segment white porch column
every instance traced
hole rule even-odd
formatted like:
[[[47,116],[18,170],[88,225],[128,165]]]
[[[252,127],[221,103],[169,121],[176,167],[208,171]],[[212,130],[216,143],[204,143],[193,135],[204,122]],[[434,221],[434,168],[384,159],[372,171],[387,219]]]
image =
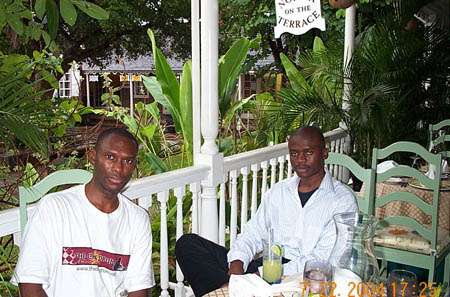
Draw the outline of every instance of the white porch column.
[[[133,117],[134,113],[134,106],[133,89],[133,74],[129,74],[129,86],[130,104],[130,116]]]
[[[354,3],[353,5],[346,9],[345,26],[344,54],[344,69],[346,69],[352,58],[354,48],[355,32],[355,28],[356,8]],[[350,97],[350,93],[352,89],[352,83],[350,79],[344,76],[344,80],[343,105],[343,109],[346,110],[348,109],[348,101]]]
[[[221,183],[223,179],[223,154],[218,154],[218,148],[216,144],[216,138],[218,134],[218,0],[201,0],[201,131],[204,141],[199,154],[195,160],[196,164],[206,164],[210,166],[210,173],[208,179],[202,183],[202,198],[201,223],[200,234],[204,237],[214,242],[218,243],[218,228],[217,185]]]
[[[200,120],[200,103],[201,105],[200,97],[201,99],[200,90],[200,21],[199,16],[200,10],[199,0],[191,0],[191,39],[192,47],[191,45],[192,53],[192,98],[193,104],[192,108],[193,118],[193,151],[194,159],[200,152],[201,143]]]
[[[87,99],[86,106],[91,106],[90,101],[90,96],[89,81],[89,75],[88,73],[84,74],[86,75],[86,85]]]

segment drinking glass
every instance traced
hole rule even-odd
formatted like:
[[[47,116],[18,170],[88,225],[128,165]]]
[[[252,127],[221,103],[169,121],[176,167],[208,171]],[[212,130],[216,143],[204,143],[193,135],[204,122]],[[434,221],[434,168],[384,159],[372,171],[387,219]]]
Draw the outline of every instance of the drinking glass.
[[[303,277],[304,281],[308,284],[306,290],[306,296],[310,296],[311,294],[318,293],[322,295],[328,295],[329,291],[328,284],[331,280],[332,276],[332,268],[331,264],[327,261],[319,260],[308,260],[305,264]]]
[[[417,296],[418,283],[418,279],[416,274],[412,272],[405,270],[399,269],[395,269],[397,270],[392,270],[389,274],[387,282],[387,297],[402,297]]]
[[[281,248],[278,246],[273,244],[273,229],[268,229],[268,241],[264,243],[263,254],[263,277],[268,283],[273,284],[280,283],[282,274],[282,255]]]

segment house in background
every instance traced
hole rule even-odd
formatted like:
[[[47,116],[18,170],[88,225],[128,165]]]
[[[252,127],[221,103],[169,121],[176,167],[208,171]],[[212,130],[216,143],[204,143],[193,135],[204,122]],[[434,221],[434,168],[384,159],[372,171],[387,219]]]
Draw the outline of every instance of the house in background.
[[[149,56],[141,56],[133,60],[125,58],[116,58],[110,63],[103,67],[95,66],[91,66],[84,62],[73,67],[60,79],[58,93],[60,97],[77,97],[81,98],[83,105],[98,108],[103,108],[101,97],[107,90],[104,86],[104,74],[109,72],[108,76],[111,80],[111,86],[120,88],[117,94],[120,98],[123,107],[130,107],[130,113],[134,114],[134,104],[140,102],[149,103],[153,102],[153,98],[144,85],[142,81],[142,76],[151,76],[155,75],[153,58]],[[248,97],[253,94],[264,92],[265,88],[265,77],[257,77],[257,69],[267,65],[273,63],[273,59],[259,60],[251,70],[246,73],[239,76],[238,83],[238,100]],[[167,59],[168,63],[179,80],[183,69],[183,62],[173,59]],[[169,115],[168,111],[161,107],[162,115]]]

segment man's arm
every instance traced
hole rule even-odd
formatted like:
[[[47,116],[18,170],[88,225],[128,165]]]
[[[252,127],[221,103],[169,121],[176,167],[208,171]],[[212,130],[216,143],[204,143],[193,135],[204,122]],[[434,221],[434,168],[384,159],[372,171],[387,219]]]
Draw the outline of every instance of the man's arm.
[[[228,275],[237,274],[235,275],[240,275],[244,274],[243,266],[243,262],[239,260],[235,260],[230,263],[230,267],[228,273]]]
[[[128,293],[128,297],[148,297],[149,291],[148,293],[148,289],[144,289],[142,290],[131,292]]]
[[[229,275],[233,274],[243,274],[249,264],[257,253],[262,250],[263,241],[267,238],[267,228],[266,219],[271,217],[269,213],[270,208],[266,205],[269,201],[270,190],[265,193],[255,215],[245,224],[243,230],[237,237],[227,255],[227,260],[230,264],[229,271]],[[243,272],[240,273],[241,266],[230,267],[232,263],[238,260],[242,265]]]
[[[22,297],[48,297],[42,287],[42,284],[26,283],[19,283],[19,287],[20,295]]]

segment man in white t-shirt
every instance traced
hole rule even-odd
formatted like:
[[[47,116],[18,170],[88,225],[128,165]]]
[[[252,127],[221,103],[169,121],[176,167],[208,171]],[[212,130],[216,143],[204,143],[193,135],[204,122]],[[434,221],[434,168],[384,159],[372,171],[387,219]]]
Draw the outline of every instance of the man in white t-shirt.
[[[19,285],[21,297],[114,297],[118,296],[147,297],[149,288],[155,285],[151,258],[152,250],[152,241],[150,224],[147,212],[119,193],[129,181],[136,164],[136,156],[138,149],[137,140],[127,131],[119,128],[107,129],[99,135],[95,149],[90,152],[89,157],[95,167],[92,180],[85,185],[76,186],[63,191],[47,195],[40,200],[34,213],[26,225],[18,262],[12,282]]]

